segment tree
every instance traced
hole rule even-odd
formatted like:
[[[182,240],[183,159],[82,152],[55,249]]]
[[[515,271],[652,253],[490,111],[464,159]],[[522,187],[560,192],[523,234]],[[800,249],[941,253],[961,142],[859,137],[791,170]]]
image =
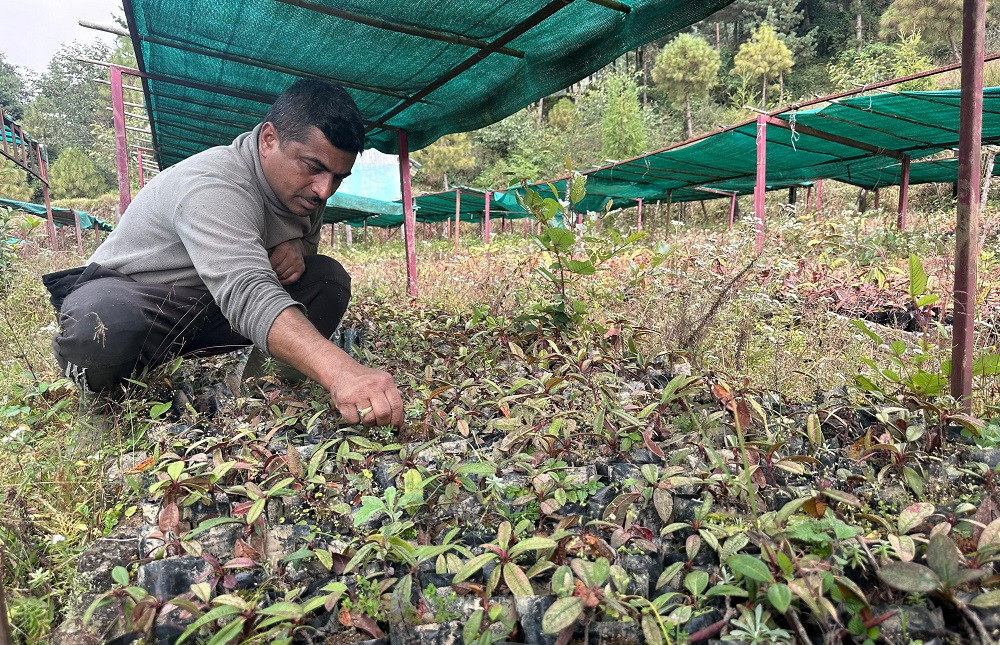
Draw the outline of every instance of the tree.
[[[721,66],[720,54],[707,42],[701,38],[690,34],[681,34],[664,47],[657,57],[652,72],[653,79],[674,106],[683,108],[688,138],[694,136],[691,108],[692,97],[705,98],[710,90],[718,83],[718,72]]]
[[[33,192],[27,181],[27,173],[13,162],[4,157],[0,156],[0,198],[10,199],[17,201],[30,201],[32,196]]]
[[[816,54],[816,29],[806,20],[808,3],[800,0],[737,0],[711,18],[732,25],[731,47],[736,49],[745,42],[748,35],[752,35],[761,24],[769,24],[789,49],[797,61],[808,61]]]
[[[576,120],[576,107],[574,102],[570,99],[566,97],[562,97],[552,106],[547,114],[547,121],[550,126],[559,130],[566,130],[573,126]]]
[[[642,121],[636,80],[630,74],[616,74],[607,75],[604,85],[604,92],[607,98],[607,104],[601,118],[601,154],[606,158],[619,160],[640,154],[645,150],[646,136]]]
[[[921,37],[919,33],[914,33],[909,36],[904,36],[896,44],[870,43],[862,47],[859,51],[849,50],[843,51],[837,60],[829,66],[830,77],[838,89],[846,90],[920,72],[931,69],[933,65],[930,58],[921,53]],[[900,89],[907,91],[918,91],[935,89],[932,78],[926,77],[900,84]]]
[[[882,15],[880,22],[880,33],[885,38],[900,34],[920,33],[927,44],[932,47],[947,47],[956,62],[961,62],[961,41],[963,6],[963,0],[894,0]],[[991,4],[987,1],[987,10]]]
[[[444,189],[449,189],[449,174],[452,178],[463,171],[470,170],[475,167],[475,159],[472,154],[471,140],[468,133],[457,133],[443,136],[434,143],[420,151],[413,153],[414,160],[421,164],[420,175],[422,182],[428,186],[435,185],[443,185]]]
[[[64,150],[52,164],[49,172],[49,176],[53,197],[61,199],[84,197],[96,197],[108,189],[107,184],[95,167],[93,162],[81,149],[71,147]]]
[[[762,83],[761,109],[766,109],[770,81],[783,79],[783,74],[794,66],[794,60],[788,47],[780,40],[772,27],[766,23],[759,26],[750,40],[742,45],[735,57],[733,73],[748,78],[760,78]]]
[[[4,54],[0,51],[0,108],[12,118],[17,120],[21,118],[25,100],[25,84],[18,72],[16,67],[5,59]]]

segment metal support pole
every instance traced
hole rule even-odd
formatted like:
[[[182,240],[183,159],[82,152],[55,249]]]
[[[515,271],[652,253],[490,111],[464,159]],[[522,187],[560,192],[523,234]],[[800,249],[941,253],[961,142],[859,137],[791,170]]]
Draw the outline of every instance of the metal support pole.
[[[110,71],[112,105],[118,185],[120,213],[123,215],[130,203],[131,197],[131,191],[128,173],[128,156],[122,87],[122,69],[117,66],[111,66]]]
[[[729,222],[728,226],[729,230],[733,229],[736,209],[737,193],[734,192],[731,196],[730,201],[730,207]]]
[[[908,206],[908,197],[910,174],[910,159],[907,155],[902,161],[901,168],[901,179],[897,220],[897,229],[901,231],[905,230]]]
[[[415,234],[416,222],[413,204],[409,168],[410,170],[408,143],[408,138],[405,130],[399,129],[398,134],[398,140],[402,201],[404,209],[404,239],[406,252],[407,270],[407,285],[408,293],[411,297],[416,296],[418,291],[415,246]]]
[[[461,202],[461,190],[457,188],[456,193],[454,235],[454,254],[458,254],[459,250],[459,237]]]
[[[47,162],[41,146],[38,147],[39,167],[42,179],[42,189],[47,218],[47,227],[50,245],[53,250],[57,249],[57,244],[55,232],[55,225],[49,197],[49,180],[47,172]],[[3,124],[0,120],[0,128],[3,128]],[[0,134],[4,134],[1,129]]]
[[[971,411],[972,377],[979,226],[983,84],[983,68],[985,49],[985,0],[964,0],[963,12],[961,91],[959,144],[958,199],[956,214],[956,242],[953,338],[951,380],[951,393],[967,412]]]
[[[807,187],[805,205],[805,209],[807,213],[810,208],[811,203],[812,191],[813,189],[811,185]]]
[[[766,164],[766,138],[767,116],[761,113],[757,118],[756,152],[756,180],[754,192],[754,209],[757,220],[756,241],[756,249],[759,254],[763,248],[766,222],[765,217]]]
[[[96,245],[98,247],[101,245],[102,241],[100,233],[100,227],[95,219],[92,223],[93,223]]]
[[[819,219],[822,208],[823,199],[823,180],[818,180],[816,184],[816,219]]]
[[[139,180],[139,185],[140,189],[144,187],[145,181],[143,164],[143,160],[142,149],[137,149],[136,153],[137,155],[137,164]]]
[[[638,197],[637,202],[637,232],[641,232],[643,229],[643,199]]]
[[[345,240],[348,247],[352,247],[353,240],[352,227],[348,224],[345,223]]]
[[[75,229],[77,246],[78,254],[82,256],[83,252],[82,232],[79,214],[75,209],[70,209],[73,213],[75,222]]]
[[[490,212],[492,191],[488,190],[485,193],[485,205],[484,214],[485,218],[484,223],[484,243],[489,246],[491,239],[491,225]]]
[[[368,227],[367,218],[365,218],[363,222],[363,243],[367,244],[368,240]]]

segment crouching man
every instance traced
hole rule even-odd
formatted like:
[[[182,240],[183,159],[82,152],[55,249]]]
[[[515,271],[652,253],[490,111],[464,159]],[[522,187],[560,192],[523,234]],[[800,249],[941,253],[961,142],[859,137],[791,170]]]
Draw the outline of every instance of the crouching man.
[[[350,276],[337,260],[317,254],[324,204],[349,174],[364,145],[363,123],[358,108],[343,87],[319,80],[300,80],[280,95],[260,125],[236,138],[231,145],[215,147],[192,156],[159,173],[137,194],[115,230],[83,266],[42,277],[58,313],[59,328],[52,342],[62,372],[85,393],[114,391],[135,374],[181,354],[221,354],[251,343],[324,386],[346,423],[401,426],[404,405],[391,375],[359,364],[329,340],[346,311],[350,297]]]

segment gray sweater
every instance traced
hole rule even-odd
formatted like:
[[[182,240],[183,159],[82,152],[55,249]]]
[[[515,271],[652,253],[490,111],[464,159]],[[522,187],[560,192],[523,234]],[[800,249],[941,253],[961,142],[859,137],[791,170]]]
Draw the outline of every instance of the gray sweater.
[[[320,234],[323,206],[307,218],[294,214],[281,204],[264,177],[258,154],[258,127],[237,137],[231,145],[215,147],[188,158],[158,174],[136,195],[115,229],[89,260],[127,275],[139,282],[207,288],[234,329],[265,350],[269,331],[278,314],[290,305],[305,309],[288,295],[270,265],[267,250],[287,240],[302,239],[307,253],[315,253]]]

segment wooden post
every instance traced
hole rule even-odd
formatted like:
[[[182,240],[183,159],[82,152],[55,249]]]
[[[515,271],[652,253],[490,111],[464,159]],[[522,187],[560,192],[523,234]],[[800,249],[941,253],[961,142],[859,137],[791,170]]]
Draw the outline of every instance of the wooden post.
[[[50,246],[54,251],[57,247],[57,242],[55,232],[55,225],[50,202],[49,191],[49,180],[47,172],[47,163],[43,148],[39,144],[38,149],[39,169],[43,179],[42,186],[43,198],[46,210],[47,220],[47,224]],[[0,121],[0,127],[4,127],[1,119]],[[4,134],[1,130],[0,134]]]
[[[100,227],[96,221],[96,217],[93,222],[92,221],[97,248],[101,245],[102,241],[100,233]]]
[[[732,231],[734,224],[736,209],[737,192],[733,192],[731,196],[730,201],[730,209],[728,229]]]
[[[113,65],[110,69],[111,93],[113,117],[113,128],[114,132],[120,212],[122,216],[130,203],[131,197],[131,190],[128,173],[128,156],[125,122],[124,117],[124,104],[122,90],[122,68]]]
[[[910,173],[910,156],[905,156],[902,161],[901,168],[901,179],[897,220],[897,229],[901,231],[905,230],[906,224],[908,205],[908,196]]]
[[[407,271],[407,284],[408,294],[414,298],[418,292],[417,273],[415,249],[415,229],[416,223],[412,197],[408,143],[406,131],[401,129],[398,132],[398,146],[400,169],[402,201],[404,208],[404,243],[406,251]]]
[[[637,201],[637,232],[641,232],[643,229],[643,199],[639,198]]]
[[[806,199],[805,202],[805,207],[807,213],[810,208],[811,203],[812,191],[812,185],[807,187]]]
[[[367,216],[363,221],[363,243],[367,245],[368,239],[368,229]]]
[[[756,147],[757,151],[756,160],[756,180],[754,194],[754,209],[757,220],[756,241],[756,249],[759,254],[763,249],[766,222],[765,217],[766,166],[766,115],[760,114],[757,118],[757,124]]]
[[[963,407],[966,412],[971,411],[972,377],[978,251],[983,85],[983,62],[985,50],[985,0],[963,0],[962,56],[958,182],[959,192],[956,213],[956,252],[953,302],[954,310],[951,381],[951,394]]]
[[[350,225],[345,223],[345,239],[347,247],[351,247],[353,242],[352,235],[352,228]]]

